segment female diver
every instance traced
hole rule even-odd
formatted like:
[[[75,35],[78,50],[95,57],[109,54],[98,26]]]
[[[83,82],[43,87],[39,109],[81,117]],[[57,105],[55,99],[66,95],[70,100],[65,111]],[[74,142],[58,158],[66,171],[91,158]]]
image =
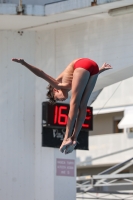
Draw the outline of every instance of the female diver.
[[[80,131],[85,118],[86,112],[87,103],[96,83],[99,74],[104,71],[110,69],[112,69],[111,65],[104,63],[100,69],[97,64],[97,63],[92,60],[88,58],[80,58],[72,61],[59,76],[55,79],[50,76],[41,70],[27,63],[22,59],[19,59],[13,58],[12,61],[22,64],[36,75],[42,78],[47,81],[50,85],[48,87],[48,91],[47,95],[50,101],[50,103],[56,103],[56,101],[63,101],[67,99],[68,97],[68,93],[71,89],[71,94],[70,107],[68,117],[68,121],[66,127],[66,132],[62,143],[60,147],[60,151],[63,153],[67,154],[73,151],[77,143],[77,138]]]

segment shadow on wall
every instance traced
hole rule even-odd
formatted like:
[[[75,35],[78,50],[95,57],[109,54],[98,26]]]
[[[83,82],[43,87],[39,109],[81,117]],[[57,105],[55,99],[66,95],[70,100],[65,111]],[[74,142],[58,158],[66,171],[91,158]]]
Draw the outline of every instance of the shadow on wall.
[[[91,156],[87,156],[89,157],[86,157],[85,162],[89,164],[92,164],[92,160],[93,160]]]
[[[133,139],[133,132],[127,132],[127,137],[131,139]]]

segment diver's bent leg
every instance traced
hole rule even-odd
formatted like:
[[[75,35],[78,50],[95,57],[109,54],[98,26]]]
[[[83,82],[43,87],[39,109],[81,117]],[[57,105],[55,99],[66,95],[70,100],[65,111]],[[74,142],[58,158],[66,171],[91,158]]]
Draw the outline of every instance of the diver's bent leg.
[[[74,125],[78,112],[81,100],[85,89],[88,82],[89,76],[90,78],[90,73],[84,69],[83,68],[79,68],[75,70],[73,75],[72,88],[72,94],[70,102],[70,108],[68,116],[68,122],[67,122],[65,138],[67,138],[71,136],[72,134],[73,129]]]
[[[93,90],[97,80],[98,74],[91,76],[88,82],[82,97],[79,109],[79,111],[75,126],[72,137],[73,140],[77,140],[78,135],[81,129],[83,123],[85,119],[86,113],[86,109],[88,101]]]
[[[61,152],[63,148],[63,152],[64,151],[66,146],[66,141],[67,143],[68,139],[72,139],[69,137],[71,137],[73,129],[78,112],[79,108],[83,93],[87,84],[88,80],[90,76],[90,73],[84,69],[80,68],[79,68],[74,71],[72,85],[72,94],[70,102],[70,111],[69,109],[68,119],[66,127],[66,131],[63,142],[60,148]]]

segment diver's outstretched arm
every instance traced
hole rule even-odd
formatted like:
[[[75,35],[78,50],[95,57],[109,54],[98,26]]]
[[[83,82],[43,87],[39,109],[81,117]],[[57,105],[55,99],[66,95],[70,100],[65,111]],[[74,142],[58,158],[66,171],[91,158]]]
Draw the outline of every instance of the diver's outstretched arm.
[[[13,58],[12,61],[16,62],[21,64],[27,68],[32,72],[39,77],[43,78],[45,80],[53,86],[53,88],[60,89],[66,89],[68,87],[67,84],[63,84],[59,83],[59,81],[50,76],[40,69],[33,66],[27,63],[22,59],[19,59]]]

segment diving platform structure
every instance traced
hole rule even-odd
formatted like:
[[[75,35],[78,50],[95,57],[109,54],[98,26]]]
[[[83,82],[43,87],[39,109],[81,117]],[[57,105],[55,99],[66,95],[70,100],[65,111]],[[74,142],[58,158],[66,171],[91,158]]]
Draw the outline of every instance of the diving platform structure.
[[[125,200],[133,198],[133,174],[131,174],[125,173],[127,174],[121,173],[121,172],[129,167],[133,165],[133,158],[127,160],[126,161],[116,165],[98,174],[99,175],[85,176],[77,177],[77,197],[75,198],[80,199],[101,199],[99,200],[106,199],[125,199]]]

